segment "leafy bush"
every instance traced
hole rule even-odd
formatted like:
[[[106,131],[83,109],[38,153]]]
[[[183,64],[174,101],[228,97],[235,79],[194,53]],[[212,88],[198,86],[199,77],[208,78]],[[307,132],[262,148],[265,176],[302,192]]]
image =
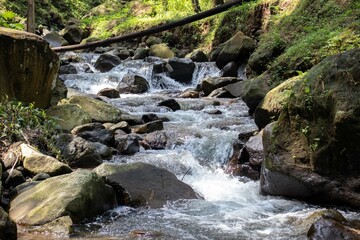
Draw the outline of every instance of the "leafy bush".
[[[19,141],[24,141],[36,147],[41,151],[47,154],[59,157],[59,150],[55,147],[53,137],[58,134],[59,128],[53,119],[47,117],[45,111],[41,109],[35,108],[33,104],[26,105],[17,101],[11,101],[6,97],[1,100],[0,105],[0,140],[6,142],[11,143]]]
[[[14,12],[10,11],[6,11],[2,13],[0,13],[0,27],[4,27],[11,28],[19,30],[23,30],[24,29],[24,25],[20,23],[19,22],[19,21],[16,14]]]

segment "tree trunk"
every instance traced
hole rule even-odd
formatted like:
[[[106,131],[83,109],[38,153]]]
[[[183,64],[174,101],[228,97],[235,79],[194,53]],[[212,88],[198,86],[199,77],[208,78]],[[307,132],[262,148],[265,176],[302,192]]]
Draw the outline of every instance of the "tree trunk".
[[[34,0],[28,0],[28,4],[27,21],[27,32],[35,33],[35,4]]]
[[[193,8],[195,13],[197,13],[201,12],[200,3],[199,5],[199,0],[192,0],[192,2]]]

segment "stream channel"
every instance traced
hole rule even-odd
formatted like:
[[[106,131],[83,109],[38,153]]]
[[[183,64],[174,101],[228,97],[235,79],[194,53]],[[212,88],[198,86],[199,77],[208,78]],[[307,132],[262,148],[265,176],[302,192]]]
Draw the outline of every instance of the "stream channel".
[[[106,87],[115,88],[126,73],[136,74],[146,78],[150,86],[150,91],[145,94],[121,94],[121,98],[105,100],[129,113],[140,116],[146,113],[154,113],[171,121],[164,122],[164,130],[169,138],[166,150],[143,150],[133,156],[116,155],[109,162],[115,163],[134,162],[146,162],[166,169],[174,173],[178,178],[191,186],[205,200],[182,200],[171,202],[159,209],[137,209],[121,206],[83,224],[76,226],[74,239],[99,239],[103,240],[118,239],[186,239],[204,240],[237,239],[305,239],[309,224],[305,219],[321,207],[294,200],[270,196],[259,195],[259,182],[239,177],[233,177],[224,173],[224,166],[231,155],[233,142],[238,138],[239,133],[252,131],[258,129],[249,114],[246,104],[240,99],[218,99],[202,98],[192,99],[176,98],[182,109],[173,113],[164,107],[158,107],[157,103],[168,98],[172,98],[187,88],[196,86],[205,76],[219,76],[220,72],[213,63],[197,63],[191,85],[184,86],[163,74],[154,75],[152,69],[154,60],[150,61],[139,60],[127,61],[105,73],[100,73],[92,67],[98,55],[90,54],[80,54],[86,63],[74,63],[80,73],[74,74],[62,75],[67,86],[80,92],[94,94]],[[360,213],[341,209],[340,212],[348,219],[360,219]],[[208,114],[213,109],[221,110],[222,114]],[[83,72],[90,67],[95,73]]]

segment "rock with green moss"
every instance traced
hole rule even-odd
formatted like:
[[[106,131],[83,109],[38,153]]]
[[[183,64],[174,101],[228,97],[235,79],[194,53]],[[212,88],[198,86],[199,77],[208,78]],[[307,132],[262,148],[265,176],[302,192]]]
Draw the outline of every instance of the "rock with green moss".
[[[272,121],[276,121],[281,111],[287,103],[292,94],[294,94],[293,89],[294,85],[299,81],[302,81],[302,79],[299,75],[284,82],[271,90],[266,94],[264,98],[255,110],[254,114],[255,120],[256,125],[261,129],[263,128]]]
[[[0,96],[8,95],[10,99],[15,98],[20,101],[28,103],[35,103],[35,107],[47,108],[50,104],[51,94],[51,90],[55,83],[59,67],[59,57],[50,48],[47,42],[37,35],[7,28],[0,28],[0,87]]]
[[[58,105],[69,104],[76,104],[80,106],[91,118],[94,121],[104,123],[108,122],[115,123],[122,121],[121,117],[123,113],[123,112],[110,104],[104,102],[87,96],[83,96],[75,95],[77,96],[72,96],[68,99],[64,99],[58,103],[60,104]]]
[[[101,177],[91,171],[85,170],[78,170],[70,174],[55,177],[44,180],[35,186],[22,192],[11,201],[9,215],[16,223],[26,225],[42,225],[51,222],[60,217],[68,215],[74,223],[78,223],[86,218],[94,217],[116,206],[116,201],[114,192],[112,188],[104,183]]]
[[[155,44],[150,47],[150,50],[149,55],[152,56],[153,56],[166,59],[170,59],[174,57],[175,57],[175,55],[174,53],[166,44],[162,43],[160,44]]]
[[[306,74],[302,75],[302,81],[297,81],[293,88],[294,93],[288,101],[286,106],[281,110],[278,121],[265,129],[264,134],[264,143],[265,159],[261,176],[261,192],[266,194],[300,198],[322,203],[339,204],[359,208],[360,204],[359,184],[360,160],[360,49],[355,49],[325,59]]]
[[[45,155],[36,150],[32,147],[27,144],[21,144],[20,146],[24,169],[31,173],[31,174],[35,175],[39,173],[46,173],[52,176],[60,175],[65,174],[72,172],[71,168],[67,165],[50,156]]]
[[[239,32],[227,41],[219,54],[216,59],[216,64],[220,69],[224,67],[227,63],[232,62],[236,62],[240,64],[245,63],[254,49],[255,45],[254,40],[249,37],[244,35],[242,32]]]
[[[59,126],[65,131],[71,131],[74,127],[85,124],[90,123],[91,123],[92,120],[89,114],[84,111],[79,105],[75,104],[65,104],[63,105],[57,105],[50,108],[46,110],[47,115],[54,118],[54,119]]]

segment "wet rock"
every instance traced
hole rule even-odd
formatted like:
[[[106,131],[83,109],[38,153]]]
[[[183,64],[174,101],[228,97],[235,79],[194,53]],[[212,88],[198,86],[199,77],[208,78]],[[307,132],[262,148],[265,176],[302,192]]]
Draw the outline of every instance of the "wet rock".
[[[320,218],[311,226],[307,234],[307,236],[309,240],[335,239],[344,239],[351,240],[360,239],[360,233],[354,229],[345,226],[339,222],[336,221],[331,219]]]
[[[229,77],[223,78],[225,77],[213,77],[209,78],[206,78],[202,80],[201,84],[201,88],[204,93],[206,96],[216,89],[220,88],[233,83],[239,82],[240,80],[239,78]]]
[[[150,49],[146,48],[140,48],[136,49],[136,50],[133,57],[134,60],[143,59],[144,59],[149,56],[149,53]]]
[[[119,129],[120,129],[126,133],[130,133],[131,132],[129,124],[125,121],[122,121],[113,125],[109,128],[111,131],[115,131]]]
[[[78,72],[75,66],[70,64],[66,65],[60,66],[59,73],[59,75],[66,74],[77,74]]]
[[[64,104],[66,105],[61,105],[53,106],[50,108],[46,110],[46,114],[51,117],[53,117],[56,123],[60,126],[62,130],[67,131],[71,131],[74,127],[88,123],[92,122],[90,115],[84,111],[81,107],[76,104]]]
[[[15,222],[11,219],[10,218],[8,214],[6,213],[2,207],[0,207],[0,239],[7,240],[16,240],[17,238],[17,226]]]
[[[165,44],[164,43],[160,44],[155,44],[150,47],[149,55],[152,56],[153,56],[166,59],[170,59],[174,57],[175,56],[174,52]]]
[[[139,141],[137,137],[133,135],[116,135],[115,137],[116,147],[120,154],[129,155],[135,154],[135,153],[139,152],[140,148],[140,146]]]
[[[56,145],[59,148],[64,159],[69,165],[71,167],[93,167],[97,166],[102,163],[101,158],[93,144],[80,137],[74,136],[70,134],[62,134],[57,137]]]
[[[238,32],[237,34],[227,41],[219,54],[216,59],[216,64],[221,70],[227,63],[232,62],[236,62],[240,64],[246,62],[254,48],[255,47],[254,40],[249,37],[245,36],[242,32]]]
[[[302,81],[297,81],[293,88],[294,93],[287,102],[286,107],[280,113],[278,121],[269,125],[265,129],[263,138],[264,142],[265,159],[261,185],[262,192],[266,194],[288,196],[292,196],[317,202],[350,206],[356,208],[360,208],[359,179],[360,164],[358,160],[360,155],[360,130],[359,126],[360,86],[359,82],[360,78],[360,48],[349,51],[326,58],[302,77]],[[289,195],[288,184],[284,186],[289,179],[303,186],[307,191],[301,191],[294,195]],[[291,189],[300,189],[293,185]]]
[[[121,121],[123,112],[115,107],[109,104],[93,98],[86,96],[72,96],[68,99],[64,99],[58,103],[61,105],[70,104],[76,104],[80,106],[91,118],[93,121],[102,123],[109,122],[116,123]]]
[[[122,114],[121,117],[120,121],[126,121],[130,126],[139,125],[144,123],[142,119],[139,117],[134,115],[126,114]]]
[[[61,35],[56,32],[49,32],[42,38],[49,43],[50,47],[57,47],[64,46],[69,44]]]
[[[165,149],[167,142],[167,134],[164,132],[159,131],[155,131],[146,135],[144,138],[144,140],[151,149]]]
[[[223,112],[217,109],[213,109],[211,110],[204,111],[208,114],[213,115],[221,115],[222,113]]]
[[[144,133],[148,133],[160,130],[163,130],[163,122],[161,120],[157,120],[155,121],[149,122],[145,124],[141,125],[133,126],[132,128],[132,132],[135,133],[141,134]]]
[[[192,82],[192,79],[193,73],[195,69],[195,64],[191,59],[183,58],[171,58],[168,63],[171,67],[174,70],[170,72],[170,77],[181,83],[188,84]]]
[[[11,201],[9,215],[17,224],[32,225],[42,225],[51,222],[60,217],[68,215],[74,223],[78,223],[86,218],[94,217],[116,206],[116,201],[114,192],[111,187],[107,186],[102,179],[98,175],[87,170],[78,170],[70,174],[50,178],[41,182],[35,186],[22,192]]]
[[[181,109],[181,108],[178,102],[174,99],[167,99],[157,104],[157,106],[164,106],[169,108],[173,111],[176,111]]]
[[[146,123],[158,120],[160,120],[160,119],[156,114],[150,113],[149,114],[145,114],[142,116],[142,120]]]
[[[80,43],[82,39],[83,33],[82,29],[78,26],[74,25],[70,25],[61,30],[59,34],[71,45]]]
[[[112,146],[114,143],[114,134],[112,130],[106,129],[105,128],[102,123],[91,123],[83,125],[74,128],[71,132],[72,134],[80,137],[88,141],[94,142],[98,142],[103,143],[103,144]]]
[[[239,65],[237,63],[233,62],[230,62],[226,64],[221,71],[221,77],[237,77],[238,75],[238,71]]]
[[[8,95],[10,99],[15,99],[27,103],[34,103],[36,107],[45,108],[50,107],[51,91],[57,78],[59,67],[59,57],[49,47],[48,43],[40,37],[34,34],[28,33],[7,28],[0,28],[0,86],[0,96]],[[21,53],[21,57],[17,55],[13,53]]]
[[[111,70],[113,68],[121,63],[121,59],[118,56],[106,53],[101,55],[100,56],[95,63],[94,67],[101,72],[107,72]]]
[[[119,92],[120,93],[143,93],[148,91],[149,89],[149,85],[146,79],[140,76],[136,75],[125,75],[119,84],[118,83],[117,89]]]
[[[252,130],[248,131],[239,133],[238,138],[238,139],[244,143],[248,141],[248,139],[256,133],[256,130]]]
[[[214,90],[207,96],[210,98],[232,98],[232,95],[223,88],[219,88]]]
[[[196,50],[190,54],[189,58],[194,62],[207,62],[209,61],[208,58],[204,52],[200,50]]]
[[[245,147],[250,157],[249,160],[250,164],[254,166],[260,166],[263,161],[264,157],[263,146],[262,138],[263,134],[263,130],[256,135],[255,136],[251,136],[247,142],[246,141]]]
[[[39,234],[54,235],[54,237],[68,237],[74,232],[72,219],[68,216],[62,216],[50,222],[38,227],[29,230],[30,234],[32,232]]]
[[[120,94],[118,90],[113,88],[105,88],[101,90],[96,94],[99,96],[104,96],[110,98],[120,98]]]
[[[113,148],[99,142],[91,142],[91,144],[95,149],[95,151],[101,158],[102,159],[108,160],[111,159],[112,155],[117,153],[116,149]],[[114,145],[113,143],[112,145]]]
[[[122,49],[118,50],[118,51],[116,55],[122,60],[123,60],[127,59],[131,57],[131,52],[127,49]]]
[[[153,64],[153,74],[155,74],[169,72],[173,71],[172,67],[166,62],[164,61],[158,61]]]
[[[198,98],[200,97],[200,93],[197,91],[192,89],[188,89],[186,90],[177,97],[182,98]]]
[[[141,206],[148,206],[152,208],[159,208],[165,205],[167,201],[173,201],[181,199],[196,199],[197,195],[191,187],[184,183],[178,180],[174,174],[164,169],[156,167],[152,165],[144,163],[133,163],[131,164],[123,164],[121,169],[118,169],[117,173],[107,176],[110,181],[116,182],[126,189],[129,193],[131,198],[131,205],[136,207]]]
[[[41,173],[45,173],[51,176],[55,176],[65,174],[72,172],[71,168],[67,165],[50,156],[45,155],[36,150],[32,147],[27,144],[21,144],[20,146],[22,155],[23,163],[24,168],[33,175]]]

